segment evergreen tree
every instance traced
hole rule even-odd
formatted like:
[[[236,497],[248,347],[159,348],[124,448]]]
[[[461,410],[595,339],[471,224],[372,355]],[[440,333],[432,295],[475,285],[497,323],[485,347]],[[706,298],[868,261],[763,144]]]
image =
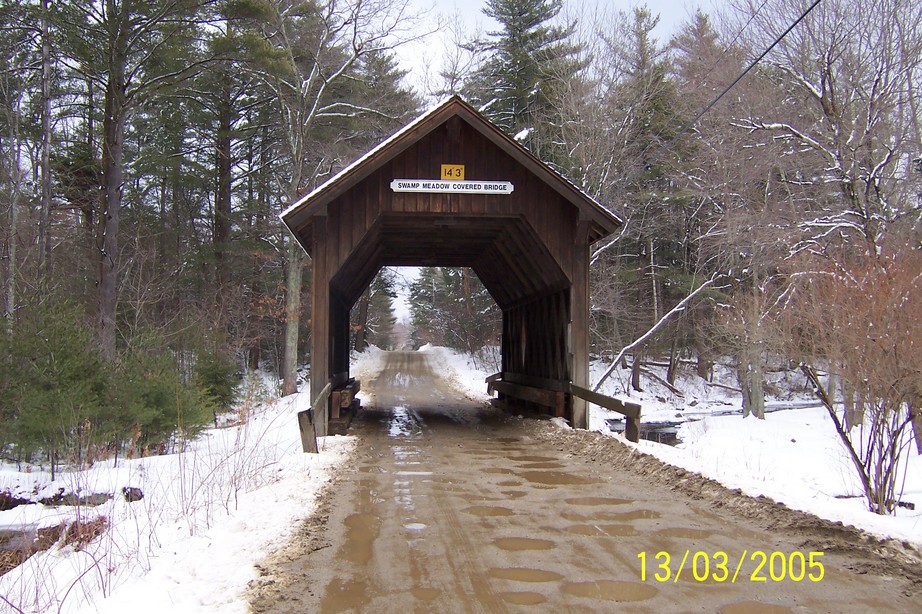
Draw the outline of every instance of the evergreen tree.
[[[396,297],[396,273],[394,269],[386,267],[381,269],[352,310],[353,349],[360,352],[369,345],[373,345],[383,349],[392,350],[394,345],[393,335],[393,328],[396,321],[393,308],[393,301]]]
[[[566,151],[559,151],[560,135],[559,107],[561,92],[576,77],[585,64],[580,58],[580,47],[571,41],[577,24],[554,25],[562,7],[562,0],[488,0],[484,14],[500,23],[500,29],[489,33],[489,40],[472,43],[484,48],[488,57],[465,83],[463,91],[466,97],[507,134],[516,138],[537,155],[550,162],[559,164],[565,161]]]
[[[492,298],[475,274],[468,268],[425,267],[410,289],[411,320],[414,327],[413,340],[417,346],[429,343],[450,347],[474,354],[480,352],[485,346],[498,344],[501,321],[501,314]]]

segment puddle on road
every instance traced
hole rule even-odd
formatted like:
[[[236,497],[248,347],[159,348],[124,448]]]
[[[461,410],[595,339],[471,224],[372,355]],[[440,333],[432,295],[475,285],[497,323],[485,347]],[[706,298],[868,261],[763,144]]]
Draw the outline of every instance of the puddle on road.
[[[507,498],[499,497],[493,497],[481,495],[471,495],[467,494],[459,497],[459,498],[464,501],[471,504],[492,502],[499,501],[503,501]]]
[[[425,523],[409,523],[404,525],[404,529],[410,532],[416,533],[422,531],[428,527]]]
[[[543,539],[529,538],[522,538],[514,537],[512,538],[499,538],[494,540],[494,545],[503,550],[516,552],[520,551],[541,550],[550,550],[556,548],[556,544],[552,541]]]
[[[559,461],[560,459],[556,457],[527,455],[523,456],[510,456],[508,460],[515,462],[524,462],[528,463],[545,462]]]
[[[517,487],[522,486],[522,482],[516,481],[512,480],[514,481],[508,481],[498,482],[497,484],[498,486],[507,487]]]
[[[533,582],[538,583],[559,581],[564,577],[561,573],[543,570],[526,568],[491,568],[488,572],[488,576],[493,579],[508,580],[523,582]]]
[[[772,604],[767,604],[760,602],[750,601],[727,604],[718,610],[721,614],[786,614],[791,613],[794,611],[788,607]]]
[[[371,561],[373,554],[373,545],[379,534],[380,521],[374,514],[360,513],[348,516],[344,522],[348,530],[346,536],[346,542],[343,548],[343,555],[346,560],[359,565],[365,565]]]
[[[574,474],[558,471],[522,471],[515,474],[532,483],[550,485],[584,485],[601,483],[597,480],[587,478]]]
[[[586,524],[584,525],[574,525],[566,528],[567,532],[578,535],[599,537],[600,536],[619,537],[634,536],[638,534],[637,530],[631,525],[611,524]]]
[[[402,406],[398,406],[393,409],[388,427],[388,435],[393,438],[412,437],[419,436],[422,432],[422,419],[414,412]]]
[[[680,528],[673,527],[659,530],[654,532],[655,535],[668,538],[696,539],[706,539],[715,534],[711,531],[702,530],[698,529]]]
[[[337,578],[329,583],[320,604],[320,610],[325,614],[333,614],[350,610],[360,611],[371,601],[367,594],[367,584],[360,581],[347,581]]]
[[[529,494],[525,491],[520,491],[508,490],[506,491],[501,491],[501,494],[508,498],[514,499],[523,497]]]
[[[473,506],[465,509],[464,511],[473,515],[484,517],[494,517],[509,516],[516,515],[514,511],[508,508],[495,506]]]
[[[505,592],[498,595],[505,602],[514,605],[521,605],[526,606],[539,605],[546,602],[548,599],[539,593],[529,592]]]
[[[413,596],[417,599],[426,602],[434,601],[441,593],[440,589],[419,587],[411,590]]]
[[[594,506],[617,505],[623,505],[635,503],[635,501],[626,499],[603,497],[579,497],[565,499],[565,502],[571,505],[582,506]]]
[[[531,470],[534,469],[562,469],[567,466],[563,464],[558,462],[534,462],[521,465],[521,469]]]
[[[484,473],[493,474],[512,474],[516,473],[511,469],[507,468],[495,467],[487,468],[480,470]]]
[[[597,521],[620,522],[629,522],[638,520],[655,519],[661,518],[661,513],[650,510],[641,509],[624,512],[609,512],[603,511],[589,515],[566,512],[562,513],[561,517],[569,521],[576,522]]]
[[[636,582],[610,581],[603,580],[599,581],[572,583],[565,583],[562,589],[564,593],[575,596],[607,601],[626,602],[644,601],[653,598],[658,594],[658,590],[652,586]]]

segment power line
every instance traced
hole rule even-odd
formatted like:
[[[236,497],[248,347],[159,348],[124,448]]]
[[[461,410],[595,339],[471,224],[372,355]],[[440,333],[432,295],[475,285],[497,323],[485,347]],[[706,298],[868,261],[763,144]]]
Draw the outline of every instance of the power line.
[[[718,96],[707,105],[691,120],[681,127],[675,135],[664,145],[660,145],[660,153],[647,163],[647,167],[662,158],[683,135],[687,132],[712,108],[770,52],[802,21],[803,21],[822,0],[815,0],[782,34],[781,34],[730,83]],[[633,181],[642,171],[638,170],[625,182]]]
[[[769,53],[802,21],[804,20],[815,7],[819,5],[822,0],[815,0],[781,35],[776,38],[768,48],[747,66],[747,68],[739,75],[711,102],[689,122],[679,130],[679,131],[669,142],[665,147],[665,150],[672,146],[677,139],[690,129],[742,79]]]

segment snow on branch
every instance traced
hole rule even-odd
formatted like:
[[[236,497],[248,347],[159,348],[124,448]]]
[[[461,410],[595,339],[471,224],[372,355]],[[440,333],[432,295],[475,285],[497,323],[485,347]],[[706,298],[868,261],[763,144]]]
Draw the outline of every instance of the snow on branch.
[[[652,327],[645,333],[620,351],[604,374],[597,383],[593,386],[592,391],[597,392],[605,381],[611,376],[625,355],[643,344],[659,331],[673,316],[684,311],[692,300],[705,289],[713,285],[719,277],[719,273],[714,273],[711,277],[683,299],[672,309],[667,313]]]

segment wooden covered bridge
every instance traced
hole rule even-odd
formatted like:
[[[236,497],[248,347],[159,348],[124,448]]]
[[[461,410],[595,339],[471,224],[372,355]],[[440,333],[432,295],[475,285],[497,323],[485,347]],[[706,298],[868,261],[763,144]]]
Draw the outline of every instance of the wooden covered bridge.
[[[502,372],[490,378],[489,387],[506,397],[544,406],[579,428],[587,428],[586,399],[604,404],[606,398],[584,390],[588,384],[589,246],[619,228],[620,220],[501,131],[460,98],[454,97],[417,119],[282,213],[282,219],[309,256],[313,258],[311,391],[341,390],[349,381],[349,312],[382,266],[441,266],[473,268],[502,311]],[[317,435],[326,435],[332,402],[318,398],[314,427]],[[620,406],[628,416],[639,417],[639,408]]]

